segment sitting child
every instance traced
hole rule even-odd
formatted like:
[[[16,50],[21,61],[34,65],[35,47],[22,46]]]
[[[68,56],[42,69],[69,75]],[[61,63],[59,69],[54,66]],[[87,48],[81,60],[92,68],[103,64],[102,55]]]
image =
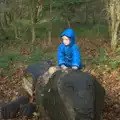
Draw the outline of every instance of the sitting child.
[[[65,70],[69,67],[76,70],[79,69],[83,68],[82,67],[82,65],[80,53],[79,49],[76,43],[75,42],[75,34],[73,30],[71,29],[66,29],[61,35],[62,43],[59,45],[58,50],[57,61],[58,59],[58,65],[64,70]]]

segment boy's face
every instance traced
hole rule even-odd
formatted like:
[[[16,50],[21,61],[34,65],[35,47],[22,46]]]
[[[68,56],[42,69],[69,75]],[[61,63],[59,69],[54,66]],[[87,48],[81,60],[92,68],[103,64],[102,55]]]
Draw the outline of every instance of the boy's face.
[[[67,36],[63,36],[62,38],[63,42],[66,46],[70,44],[70,40]]]

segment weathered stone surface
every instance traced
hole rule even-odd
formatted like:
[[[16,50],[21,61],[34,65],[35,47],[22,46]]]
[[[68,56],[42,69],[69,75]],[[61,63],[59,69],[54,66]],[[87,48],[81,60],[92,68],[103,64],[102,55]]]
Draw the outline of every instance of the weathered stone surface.
[[[38,64],[35,64],[28,66],[26,70],[25,69],[25,73],[22,79],[23,79],[23,81],[22,85],[25,91],[32,97],[34,93],[33,93],[35,89],[36,83],[39,79],[39,83],[42,76],[44,79],[44,83],[47,84],[47,80],[48,81],[51,74],[53,73],[54,69],[55,68],[51,67],[53,65],[51,61],[42,61]],[[42,80],[41,82],[43,82]]]
[[[19,97],[15,100],[11,102],[5,104],[0,107],[0,118],[1,120],[8,119],[16,118],[20,109],[20,106],[23,105],[28,104],[29,100],[29,98],[25,96],[20,96],[22,97]]]
[[[100,85],[98,81],[97,81],[91,76],[87,73],[79,72],[81,71],[75,72],[77,71],[71,71],[67,73],[59,71],[57,71],[50,80],[47,85],[43,86],[39,84],[37,84],[36,89],[36,102],[41,105],[43,105],[48,113],[51,119],[52,120],[80,120],[82,114],[84,116],[82,120],[89,120],[86,116],[85,118],[84,111],[85,113],[90,112],[94,112],[94,115],[91,115],[91,120],[100,120],[101,114],[103,108],[104,102],[104,97],[105,93],[104,88]],[[90,94],[92,95],[88,97],[95,100],[90,100],[95,102],[91,103],[87,103],[87,107],[86,110],[84,107],[86,106],[81,105],[83,104],[78,101],[80,101],[80,97],[77,93],[81,92],[80,89],[82,86],[82,82],[88,80],[86,81],[88,81],[92,79],[94,82],[94,86],[93,84],[94,89],[94,93],[92,93]],[[93,108],[92,107],[94,106],[94,109],[90,111],[87,111],[87,108]],[[80,111],[83,106],[84,110],[82,112]],[[86,93],[82,93],[83,96],[87,94]],[[95,98],[93,97],[92,96],[95,96]],[[81,82],[80,82],[81,80],[83,81]],[[93,106],[91,106],[92,104]],[[87,117],[87,114],[86,115]]]
[[[28,82],[28,90],[29,92],[29,86],[31,90],[31,91],[35,90],[35,99],[36,105],[41,106],[39,107],[44,107],[51,119],[52,120],[96,120],[100,120],[103,107],[104,107],[104,99],[105,93],[104,88],[100,85],[98,81],[94,79],[94,77],[87,73],[79,71],[74,71],[70,70],[62,72],[63,71],[59,70],[56,72],[54,72],[58,69],[54,67],[49,69],[49,66],[47,66],[47,68],[42,70],[40,67],[41,71],[45,71],[41,74],[40,70],[36,69],[34,69],[36,68],[31,66],[32,72],[31,81],[33,82]],[[83,85],[86,81],[87,83],[90,88],[92,87],[88,93],[83,91],[82,93],[81,88],[84,88]],[[38,70],[37,73],[39,73],[39,77],[35,78],[37,79],[34,79],[36,74],[35,73],[36,70]],[[81,102],[80,103],[81,98],[82,96],[82,99],[87,98]],[[27,71],[30,72],[31,75],[31,71]],[[28,79],[26,76],[26,80]],[[32,85],[35,87],[31,87]],[[86,105],[85,103],[86,100]],[[89,107],[89,111],[88,109]],[[88,116],[89,114],[89,118]]]

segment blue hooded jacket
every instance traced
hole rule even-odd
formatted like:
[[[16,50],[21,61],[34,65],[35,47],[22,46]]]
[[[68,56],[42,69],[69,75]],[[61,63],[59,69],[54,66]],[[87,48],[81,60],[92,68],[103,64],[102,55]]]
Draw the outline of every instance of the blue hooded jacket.
[[[76,43],[75,42],[75,34],[73,30],[71,29],[66,29],[61,35],[60,37],[64,36],[68,36],[66,37],[70,38],[70,44],[67,46],[63,44],[65,43],[61,43],[58,48],[58,56],[57,54],[58,64],[59,66],[64,65],[68,67],[71,67],[76,66],[81,69],[82,67],[82,65],[80,53],[79,49]]]

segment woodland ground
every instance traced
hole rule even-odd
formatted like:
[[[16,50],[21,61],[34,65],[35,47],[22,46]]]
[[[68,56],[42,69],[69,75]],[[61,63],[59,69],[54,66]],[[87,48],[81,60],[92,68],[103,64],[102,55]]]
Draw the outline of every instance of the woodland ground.
[[[120,76],[119,63],[120,59],[119,54],[119,49],[115,52],[111,52],[110,47],[110,41],[105,40],[101,39],[91,40],[83,38],[82,38],[78,40],[78,43],[81,49],[82,59],[83,57],[83,63],[85,64],[85,68],[83,68],[83,71],[87,71],[96,77],[97,81],[98,79],[104,88],[105,88],[106,92],[105,103],[105,107],[103,113],[104,113],[103,120],[120,120]],[[27,63],[31,64],[33,63],[29,61],[31,60],[35,62],[34,63],[39,61],[41,59],[45,59],[49,57],[56,61],[56,53],[57,49],[56,45],[58,45],[58,40],[53,40],[53,45],[48,47],[45,45],[43,46],[44,50],[42,51],[38,49],[41,43],[38,42],[34,44],[34,48],[31,44],[24,45],[17,51],[17,55],[18,53],[24,58],[22,59],[14,59],[10,59],[6,67],[0,69],[0,102],[5,101],[7,102],[13,100],[17,95],[18,97],[20,91],[22,80],[21,78],[24,72],[24,68],[29,64]],[[7,51],[12,51],[13,53],[16,51],[16,47],[12,47],[7,49],[9,50]],[[17,118],[17,120],[24,120],[24,118]],[[35,120],[35,118],[34,117],[29,120]],[[41,120],[46,120],[46,118],[41,118]],[[33,53],[36,49],[36,53],[34,55]],[[34,58],[37,56],[37,59]],[[45,57],[40,57],[43,56]]]

